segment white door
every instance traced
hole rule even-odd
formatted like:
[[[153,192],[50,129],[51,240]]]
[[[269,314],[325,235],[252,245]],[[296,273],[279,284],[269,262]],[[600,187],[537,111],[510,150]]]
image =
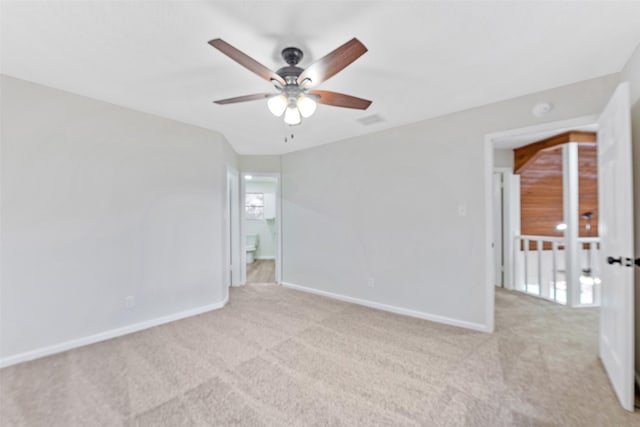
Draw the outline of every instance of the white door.
[[[623,407],[632,412],[634,407],[634,322],[633,233],[633,201],[632,178],[629,88],[628,83],[622,83],[617,88],[599,119],[598,138],[598,166],[599,230],[601,241],[600,252],[604,258],[601,262],[602,300],[600,311],[600,356],[616,393]]]

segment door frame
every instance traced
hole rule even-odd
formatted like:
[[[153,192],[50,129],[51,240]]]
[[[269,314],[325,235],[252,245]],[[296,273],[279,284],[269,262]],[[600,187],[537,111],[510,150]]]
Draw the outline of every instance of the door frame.
[[[496,141],[500,139],[544,132],[559,131],[584,126],[597,125],[599,115],[587,115],[568,119],[549,122],[519,128],[504,130],[486,134],[484,138],[484,181],[485,203],[485,297],[485,315],[487,319],[487,328],[490,332],[494,332],[495,322],[495,280],[494,276],[495,268],[493,241],[493,184],[494,162],[494,146]]]
[[[501,178],[501,223],[502,231],[501,235],[502,269],[502,276],[501,287],[507,289],[512,289],[511,268],[509,261],[511,260],[512,244],[510,233],[513,228],[514,214],[512,210],[512,185],[511,178],[513,174],[513,167],[493,167],[494,174],[500,174]]]
[[[231,167],[227,167],[226,174],[226,191],[224,217],[224,255],[225,263],[223,271],[224,283],[226,288],[240,284],[241,278],[241,272],[240,268],[241,256],[240,234],[239,201],[240,190],[239,173],[237,169]]]
[[[504,275],[503,277],[505,289],[515,289],[515,277],[513,269],[514,245],[514,236],[520,234],[520,176],[513,173],[513,167],[496,167],[495,170],[502,173],[503,183],[503,204],[502,208],[503,230],[504,266]]]
[[[276,179],[276,190],[275,197],[276,209],[275,228],[276,232],[275,253],[275,282],[279,284],[282,282],[282,230],[281,187],[281,174],[276,172],[262,172],[242,171],[240,175],[240,189],[239,212],[238,216],[240,224],[240,242],[246,242],[247,229],[246,231],[245,196],[246,192],[245,177],[247,175],[254,177],[271,177]],[[241,286],[246,285],[247,281],[246,254],[246,250],[240,250],[240,281],[237,286]],[[242,248],[244,248],[244,244],[241,244]]]

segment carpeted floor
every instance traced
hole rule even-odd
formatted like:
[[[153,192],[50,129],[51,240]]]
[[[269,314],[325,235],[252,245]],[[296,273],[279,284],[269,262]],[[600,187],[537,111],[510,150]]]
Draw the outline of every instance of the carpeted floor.
[[[145,331],[0,370],[0,424],[4,426],[90,426],[111,425],[170,426],[241,425],[299,426],[332,425],[361,426],[385,425],[460,426],[640,426],[640,414],[630,414],[620,408],[597,357],[597,312],[592,309],[572,310],[524,295],[501,291],[497,292],[497,331],[493,334],[479,333],[387,313],[265,284],[232,289],[230,303],[226,308]]]

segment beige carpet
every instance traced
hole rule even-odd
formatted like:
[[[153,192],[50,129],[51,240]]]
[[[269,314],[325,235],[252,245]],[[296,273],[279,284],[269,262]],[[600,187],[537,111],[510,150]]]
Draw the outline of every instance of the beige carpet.
[[[572,310],[526,296],[502,291],[497,293],[497,332],[493,334],[478,333],[369,309],[290,290],[278,286],[258,284],[232,290],[230,304],[223,309],[131,335],[0,370],[0,426],[100,426],[133,425],[148,426],[265,425],[275,426],[358,425],[487,426],[640,426],[640,414],[629,414],[620,408],[597,358],[597,312],[592,309]]]

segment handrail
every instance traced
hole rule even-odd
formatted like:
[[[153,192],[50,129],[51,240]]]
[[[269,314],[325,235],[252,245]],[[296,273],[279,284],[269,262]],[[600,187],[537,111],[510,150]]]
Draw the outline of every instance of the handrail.
[[[581,237],[577,238],[577,241],[581,243],[598,243],[600,242],[600,238],[598,237]]]
[[[531,240],[538,240],[554,242],[564,242],[564,237],[552,236],[530,235],[517,235],[513,238],[524,240],[524,239]]]
[[[523,240],[525,239],[534,241],[539,240],[553,242],[564,242],[565,238],[563,237],[553,236],[531,235],[515,235],[513,239],[518,239]],[[600,243],[600,237],[580,237],[576,240],[581,243]]]

